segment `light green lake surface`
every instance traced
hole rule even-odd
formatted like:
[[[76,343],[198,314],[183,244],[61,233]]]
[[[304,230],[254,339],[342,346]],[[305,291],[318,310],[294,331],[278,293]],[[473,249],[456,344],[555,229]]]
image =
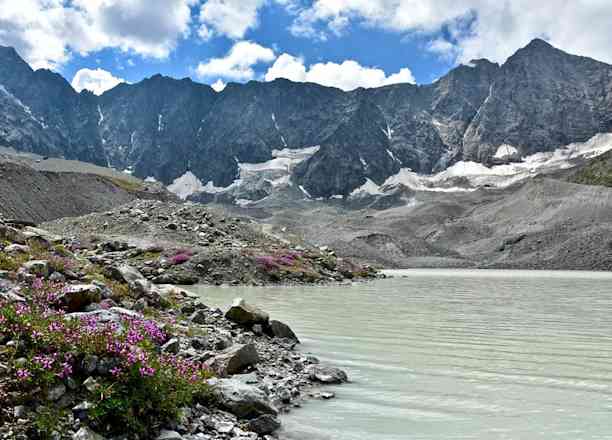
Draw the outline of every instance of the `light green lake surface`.
[[[234,297],[243,297],[291,326],[303,342],[300,349],[348,372],[353,383],[331,388],[337,395],[335,400],[310,402],[283,418],[284,431],[280,437],[288,439],[379,440],[413,439],[546,440],[612,439],[612,277],[611,273],[449,270],[391,271],[395,278],[344,286],[262,288],[196,288],[207,304],[226,310]]]

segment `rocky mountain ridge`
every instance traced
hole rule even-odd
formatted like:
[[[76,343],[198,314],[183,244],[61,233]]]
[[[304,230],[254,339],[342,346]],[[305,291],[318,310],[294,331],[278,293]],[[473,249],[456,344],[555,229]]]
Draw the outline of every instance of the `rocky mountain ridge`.
[[[33,71],[12,48],[0,48],[0,100],[5,105],[0,113],[0,144],[41,154],[77,159],[133,171],[137,177],[152,177],[167,184],[190,170],[204,183],[211,182],[217,187],[228,187],[240,174],[240,164],[270,161],[275,150],[321,146],[317,152],[293,170],[292,180],[314,197],[348,194],[370,180],[379,185],[403,168],[424,174],[442,170],[462,159],[490,164],[501,146],[515,150],[519,156],[550,150],[574,142],[584,142],[598,133],[612,131],[612,65],[565,53],[540,40],[535,40],[500,65],[482,59],[456,68],[431,85],[398,84],[372,89],[359,89],[349,92],[310,83],[295,83],[282,79],[266,83],[229,84],[221,93],[187,79],[177,80],[157,75],[136,84],[122,84],[98,97],[86,91],[77,94],[60,75],[45,70]]]

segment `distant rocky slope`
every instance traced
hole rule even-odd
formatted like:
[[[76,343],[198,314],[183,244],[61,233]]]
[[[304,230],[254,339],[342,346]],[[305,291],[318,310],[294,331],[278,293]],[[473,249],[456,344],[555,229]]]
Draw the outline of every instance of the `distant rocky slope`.
[[[310,200],[279,201],[272,197],[246,207],[224,206],[228,212],[238,211],[245,216],[250,215],[267,225],[270,232],[288,237],[303,237],[308,243],[333,247],[339,255],[358,261],[390,268],[412,268],[417,267],[440,268],[456,267],[513,269],[612,270],[612,188],[566,182],[567,175],[558,176],[540,176],[503,188],[483,188],[473,191],[413,191],[399,186],[394,192],[372,195],[352,200],[317,201]]]
[[[11,219],[36,223],[69,216],[77,216],[96,211],[103,211],[136,199],[145,198],[164,200],[175,200],[174,196],[159,185],[145,183],[140,181],[115,177],[111,175],[102,175],[73,172],[61,172],[39,171],[28,165],[10,160],[3,160],[0,156],[0,216]]]
[[[503,159],[506,151],[512,158],[587,140],[598,133],[612,131],[612,66],[597,61],[565,53],[540,40],[534,40],[500,66],[483,59],[459,66],[431,85],[402,84],[347,92],[318,85],[278,80],[267,83],[230,84],[220,93],[188,79],[176,80],[158,75],[136,84],[122,84],[98,97],[88,92],[76,93],[61,76],[46,70],[33,71],[12,48],[0,48],[0,142],[15,148],[133,170],[139,178],[153,177],[167,185],[190,169],[202,183],[226,188],[239,176],[239,164],[269,162],[275,150],[321,146],[314,155],[292,170],[292,180],[313,197],[347,195],[370,180],[378,186],[403,168],[424,174],[445,169],[460,159],[487,163]]]

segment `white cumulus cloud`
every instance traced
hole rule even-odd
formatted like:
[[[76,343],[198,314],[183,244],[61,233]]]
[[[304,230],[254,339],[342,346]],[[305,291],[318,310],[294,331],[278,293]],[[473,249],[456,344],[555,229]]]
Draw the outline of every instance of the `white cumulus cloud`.
[[[79,92],[85,89],[90,91],[97,95],[99,95],[125,81],[112,75],[111,73],[105,70],[98,68],[94,70],[85,68],[79,70],[75,75],[71,83],[74,89]]]
[[[266,81],[271,81],[278,78],[284,78],[298,82],[312,82],[331,87],[335,87],[348,91],[361,87],[370,88],[399,83],[416,83],[412,73],[409,68],[403,68],[398,72],[387,76],[384,70],[372,67],[366,67],[353,60],[346,60],[340,64],[331,62],[313,64],[307,68],[303,59],[287,54],[282,54],[268,70],[265,76]]]
[[[235,40],[242,39],[248,30],[258,26],[258,11],[267,2],[264,0],[207,0],[201,7],[199,18],[201,25],[199,33],[205,40],[210,38],[214,34],[223,35]]]
[[[164,58],[173,50],[179,40],[189,34],[191,19],[191,8],[198,0],[0,0],[0,44],[13,46],[34,68],[45,67],[55,68],[69,60],[72,53],[86,54],[106,48],[116,48],[149,57]]]
[[[409,38],[431,39],[426,47],[442,57],[461,62],[483,57],[502,63],[519,48],[535,38],[544,38],[554,45],[566,51],[592,57],[607,62],[612,62],[612,25],[612,2],[608,0],[579,0],[571,1],[549,0],[523,0],[501,1],[479,0],[315,0],[292,9],[295,18],[290,30],[295,35],[325,40],[330,36],[355,31],[355,27],[367,30],[373,28],[396,32]],[[448,29],[447,39],[440,38],[440,32]]]
[[[234,44],[225,57],[217,58],[213,58],[199,64],[196,69],[196,75],[202,78],[222,78],[239,81],[249,80],[255,78],[255,72],[253,67],[261,63],[269,63],[275,60],[275,55],[273,50],[249,41],[241,41]]]

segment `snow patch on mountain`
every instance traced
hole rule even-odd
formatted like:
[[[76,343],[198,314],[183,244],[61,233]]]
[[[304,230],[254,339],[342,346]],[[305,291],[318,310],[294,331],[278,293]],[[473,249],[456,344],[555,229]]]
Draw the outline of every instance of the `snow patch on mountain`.
[[[399,173],[388,178],[380,188],[383,190],[401,184],[414,190],[423,191],[439,191],[448,192],[473,191],[480,187],[489,186],[504,188],[520,181],[544,172],[571,168],[577,161],[596,157],[612,149],[612,133],[596,135],[588,141],[583,143],[574,143],[550,152],[538,153],[525,157],[519,162],[488,167],[480,163],[465,161],[460,161],[443,171],[433,175],[420,175],[409,169],[401,169]],[[519,151],[510,145],[503,145],[498,148],[499,158],[504,158],[510,155],[515,156]],[[457,186],[457,181],[462,178],[461,186]]]
[[[350,197],[355,197],[365,195],[382,195],[385,193],[381,189],[381,187],[371,180],[372,179],[367,178],[365,183],[360,187],[356,188],[350,195]]]
[[[514,157],[518,155],[519,153],[518,149],[512,146],[507,144],[504,144],[499,146],[494,157],[496,159],[506,159]]]
[[[179,177],[174,180],[173,183],[168,186],[168,190],[176,195],[180,198],[184,200],[189,196],[195,193],[204,191],[205,187],[199,178],[192,173],[191,171],[187,171],[186,173]]]

